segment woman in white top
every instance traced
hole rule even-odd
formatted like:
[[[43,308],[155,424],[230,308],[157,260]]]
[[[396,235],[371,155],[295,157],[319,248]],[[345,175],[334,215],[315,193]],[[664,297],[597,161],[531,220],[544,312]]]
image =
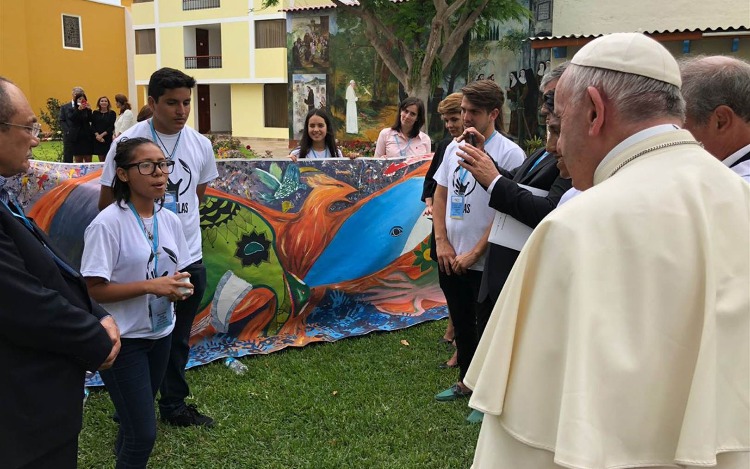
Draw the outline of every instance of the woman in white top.
[[[113,316],[121,332],[121,350],[111,369],[100,372],[115,407],[120,425],[115,447],[117,459],[116,468],[145,468],[156,440],[156,423],[154,398],[164,376],[171,346],[171,333],[175,323],[173,302],[187,299],[193,292],[188,273],[178,272],[190,264],[190,257],[181,223],[177,215],[162,207],[169,174],[175,163],[166,159],[159,147],[146,138],[121,139],[117,145],[114,158],[117,176],[113,183],[114,203],[103,210],[86,229],[81,269],[91,296]]]
[[[116,105],[120,111],[120,113],[115,122],[115,130],[114,137],[116,138],[126,130],[133,126],[136,122],[135,117],[131,109],[131,106],[126,96],[121,94],[116,94],[115,97]]]
[[[329,115],[322,109],[317,108],[310,111],[305,118],[304,130],[299,146],[290,152],[289,157],[294,162],[302,158],[315,159],[343,157],[342,153],[337,147],[335,139],[335,132]]]
[[[376,145],[374,156],[378,157],[393,158],[426,155],[431,152],[431,142],[429,136],[420,130],[426,121],[424,104],[420,98],[410,97],[402,101],[399,106],[399,113],[393,126],[382,130],[379,135]]]

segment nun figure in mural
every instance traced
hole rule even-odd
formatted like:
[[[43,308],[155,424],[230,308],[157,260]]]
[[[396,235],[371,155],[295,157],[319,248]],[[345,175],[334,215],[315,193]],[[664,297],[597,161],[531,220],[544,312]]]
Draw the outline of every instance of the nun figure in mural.
[[[351,79],[347,88],[345,97],[347,102],[346,109],[346,133],[351,134],[358,134],[358,127],[357,104],[358,98],[355,91],[356,82]]]
[[[509,130],[509,134],[515,138],[518,138],[519,120],[519,115],[517,111],[519,102],[519,81],[516,72],[510,72],[510,79],[509,86],[506,91],[507,99],[511,113]]]
[[[307,106],[307,112],[308,112],[312,111],[315,107],[315,100],[314,93],[311,87],[307,85],[308,94],[307,92],[307,97],[304,102]]]
[[[537,135],[538,109],[539,90],[537,77],[532,68],[525,69],[525,73],[527,81],[527,91],[524,106],[525,120],[528,126],[527,133],[525,137],[526,139],[531,138]]]

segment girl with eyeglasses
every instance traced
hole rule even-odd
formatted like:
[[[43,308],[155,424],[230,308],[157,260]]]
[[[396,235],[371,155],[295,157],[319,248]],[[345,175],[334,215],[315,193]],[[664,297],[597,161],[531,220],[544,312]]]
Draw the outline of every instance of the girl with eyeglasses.
[[[81,269],[91,296],[113,316],[120,328],[122,348],[111,369],[100,372],[115,407],[120,426],[115,445],[117,460],[116,468],[145,468],[156,439],[156,421],[154,399],[165,372],[169,356],[174,318],[173,302],[187,299],[193,292],[188,273],[179,272],[191,262],[183,229],[177,215],[161,207],[174,162],[166,159],[160,148],[145,137],[119,140],[115,153],[116,177],[112,186],[115,201],[101,212],[86,229]]]

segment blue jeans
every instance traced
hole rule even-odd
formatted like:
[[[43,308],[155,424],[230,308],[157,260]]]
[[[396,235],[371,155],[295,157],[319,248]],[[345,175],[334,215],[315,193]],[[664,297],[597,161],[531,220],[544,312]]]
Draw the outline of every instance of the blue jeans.
[[[190,281],[194,288],[194,293],[187,300],[174,303],[176,319],[175,327],[171,335],[171,345],[169,361],[160,389],[159,409],[161,417],[168,417],[185,406],[185,399],[189,394],[189,388],[185,375],[185,371],[190,349],[189,342],[192,325],[206,288],[206,268],[200,259],[181,271],[191,273]]]
[[[123,338],[120,352],[111,369],[101,371],[100,375],[106,386],[116,410],[120,425],[115,446],[117,457],[116,469],[126,469],[145,468],[156,439],[156,421],[154,399],[167,365],[171,340],[171,334],[156,340]]]

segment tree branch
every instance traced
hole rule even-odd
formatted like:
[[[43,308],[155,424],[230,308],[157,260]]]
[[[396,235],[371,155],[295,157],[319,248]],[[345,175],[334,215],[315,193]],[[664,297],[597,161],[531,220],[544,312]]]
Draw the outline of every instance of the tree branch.
[[[488,4],[490,0],[483,0],[480,6],[473,10],[467,15],[460,18],[455,27],[444,44],[440,56],[441,62],[446,65],[448,64],[462,44],[465,36],[472,28]]]
[[[361,19],[364,29],[364,33],[367,38],[381,59],[398,81],[402,83],[404,87],[408,87],[408,71],[412,65],[413,59],[411,52],[404,47],[403,41],[393,34],[391,30],[383,24],[377,16],[370,11],[362,8],[345,4],[338,0],[331,0],[340,8],[345,9],[353,15]],[[402,53],[407,66],[406,70],[401,67],[398,62],[392,55],[391,47],[396,46]]]

